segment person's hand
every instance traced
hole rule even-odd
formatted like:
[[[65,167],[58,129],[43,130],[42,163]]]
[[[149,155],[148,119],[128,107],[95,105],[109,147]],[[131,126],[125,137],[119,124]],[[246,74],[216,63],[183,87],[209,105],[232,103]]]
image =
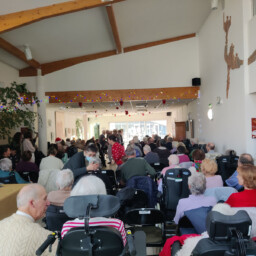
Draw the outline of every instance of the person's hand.
[[[94,171],[98,169],[98,164],[92,163],[91,163],[87,166],[87,170],[89,170]]]

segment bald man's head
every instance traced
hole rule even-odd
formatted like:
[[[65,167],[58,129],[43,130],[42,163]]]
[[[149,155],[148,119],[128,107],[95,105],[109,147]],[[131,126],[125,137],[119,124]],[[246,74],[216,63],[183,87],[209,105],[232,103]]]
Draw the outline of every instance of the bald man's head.
[[[239,158],[238,163],[239,166],[246,165],[254,165],[254,161],[252,156],[250,154],[246,153],[242,154],[241,154]]]
[[[49,202],[47,200],[47,194],[43,186],[42,186],[38,184],[31,184],[26,186],[21,189],[17,196],[17,208],[21,211],[25,212],[31,216],[36,220],[42,217],[44,214],[47,208]]]

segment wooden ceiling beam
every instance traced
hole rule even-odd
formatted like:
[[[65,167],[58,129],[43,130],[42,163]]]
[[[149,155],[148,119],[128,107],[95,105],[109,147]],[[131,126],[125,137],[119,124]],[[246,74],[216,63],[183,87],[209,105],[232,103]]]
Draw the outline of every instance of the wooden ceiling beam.
[[[2,38],[0,38],[0,48],[4,49],[6,51],[12,55],[23,61],[29,65],[31,67],[36,68],[40,68],[40,63],[33,59],[31,60],[27,60],[25,55],[24,52],[17,48],[13,45],[8,42]]]
[[[94,54],[91,54],[83,56],[66,59],[47,63],[45,63],[41,65],[42,75],[45,75],[74,65],[85,62],[111,56],[116,54],[116,50],[109,50],[111,51],[107,51]],[[24,68],[19,71],[19,75],[22,77],[31,76],[36,76],[37,74],[36,70],[32,68]]]
[[[200,87],[196,86],[191,86],[189,87],[178,87],[162,88],[140,89],[109,90],[85,91],[45,92],[45,95],[49,97],[49,103],[59,103],[82,102],[86,103],[91,102],[118,102],[122,99],[123,101],[158,100],[173,100],[178,101],[182,99],[197,99],[199,94]]]
[[[124,50],[124,53],[128,52],[142,49],[150,47],[159,45],[168,43],[177,41],[186,39],[191,38],[196,36],[196,33],[191,33],[193,34],[189,34],[176,37],[165,39],[157,41],[150,42],[142,44],[126,47],[122,50]]]
[[[116,21],[114,13],[113,6],[111,5],[107,6],[106,5],[106,9],[107,11],[108,17],[111,27],[114,39],[116,45],[117,53],[121,53],[122,51],[122,47],[119,35]]]
[[[96,7],[108,5],[110,3],[112,4],[123,1],[125,0],[104,0],[106,1],[100,0],[73,0],[75,1],[70,1],[62,3],[37,8],[18,12],[2,15],[0,17],[0,34],[7,31],[29,24],[48,18],[66,14],[79,11]]]

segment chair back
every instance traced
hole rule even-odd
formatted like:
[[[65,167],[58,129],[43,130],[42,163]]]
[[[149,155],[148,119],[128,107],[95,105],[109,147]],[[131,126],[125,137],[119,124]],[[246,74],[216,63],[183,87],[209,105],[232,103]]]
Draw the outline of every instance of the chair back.
[[[190,194],[188,186],[188,178],[191,174],[189,170],[182,168],[174,168],[167,170],[163,179],[163,195],[164,207],[168,210],[176,210],[177,204],[178,206],[178,201],[183,198],[187,198]]]
[[[64,223],[71,219],[65,213],[62,206],[49,205],[46,212],[46,225],[48,230],[55,231],[61,231],[62,228]]]
[[[163,212],[157,209],[153,208],[141,208],[137,209],[133,209],[129,211],[125,214],[125,218],[124,222],[129,225],[133,226],[134,225],[144,225],[153,226],[156,224],[160,224],[165,222],[165,218]]]
[[[129,187],[137,189],[142,190],[147,194],[148,198],[148,207],[152,207],[151,208],[155,207],[155,206],[157,202],[157,194],[158,192],[156,183],[149,177],[147,176],[133,176],[127,181],[126,186],[127,187]]]
[[[25,180],[29,182],[32,181],[33,183],[37,183],[38,181],[39,174],[36,172],[19,172],[20,176]]]
[[[84,233],[84,228],[79,228],[74,228],[70,229],[61,241],[61,248],[62,256],[92,256],[90,255],[98,256],[102,256],[106,255],[117,256],[121,255],[124,249],[122,237],[119,231],[114,228],[110,227],[92,227],[91,230],[95,231],[89,235]]]
[[[232,155],[225,156],[221,156],[217,158],[216,159],[218,166],[218,172],[215,174],[221,175],[221,176],[224,181],[230,177],[235,171],[236,170],[238,165],[238,161],[239,157],[231,154]]]

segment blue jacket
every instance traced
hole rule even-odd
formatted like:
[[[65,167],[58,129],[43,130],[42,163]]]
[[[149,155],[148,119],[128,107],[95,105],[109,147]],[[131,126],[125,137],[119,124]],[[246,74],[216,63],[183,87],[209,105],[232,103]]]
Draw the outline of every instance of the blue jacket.
[[[238,182],[238,180],[237,175],[238,175],[237,171],[235,171],[230,178],[229,178],[225,181],[228,186],[231,187],[235,188],[235,189],[239,190],[243,188],[243,186],[241,186]]]
[[[157,188],[156,184],[150,177],[146,176],[133,176],[127,181],[126,186],[127,187],[129,187],[139,189],[144,191],[148,196],[148,207],[153,208],[154,208],[157,202]]]
[[[8,177],[12,174],[14,173],[15,177],[16,180],[18,184],[29,183],[23,179],[15,170],[14,172],[12,171],[13,172],[8,171],[4,171],[0,170],[0,178],[4,178]]]

